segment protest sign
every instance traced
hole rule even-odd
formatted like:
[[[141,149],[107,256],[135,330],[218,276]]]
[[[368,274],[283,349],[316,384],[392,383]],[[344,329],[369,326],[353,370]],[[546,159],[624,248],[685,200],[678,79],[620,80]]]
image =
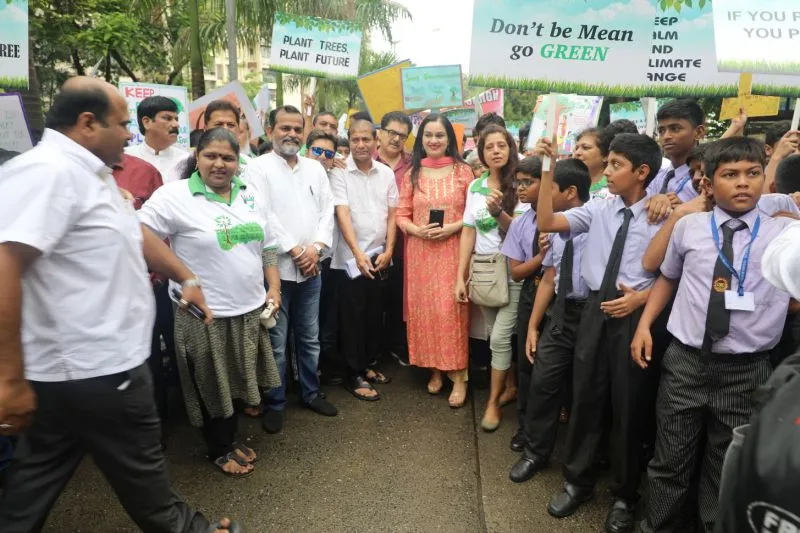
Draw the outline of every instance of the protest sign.
[[[555,101],[558,109],[557,122],[553,126],[558,139],[559,154],[571,154],[575,146],[577,135],[585,129],[596,126],[603,101],[603,97],[568,94],[538,96],[531,124],[528,145],[531,149],[539,139],[552,136],[552,132],[548,135],[549,122],[548,115],[556,110],[551,109],[550,102]]]
[[[479,115],[494,112],[500,116],[504,116],[504,90],[501,88],[492,88],[464,101],[464,106],[475,107]]]
[[[33,147],[33,144],[20,95],[15,93],[2,93],[0,96],[0,148],[7,150],[19,152],[23,152]]]
[[[460,65],[450,65],[446,66],[410,67],[401,68],[401,78],[403,101],[403,109],[407,110],[452,107],[459,107],[463,105],[464,98]]]
[[[800,125],[800,97],[795,102],[795,106],[790,128],[792,130],[797,130]]]
[[[736,74],[717,71],[717,62],[714,51],[713,13],[710,1],[679,2],[644,0],[593,0],[585,2],[565,2],[561,0],[526,0],[513,3],[490,0],[475,0],[474,4],[470,83],[474,85],[494,86],[546,91],[631,97],[654,96],[733,96],[737,95],[738,79]],[[795,96],[800,94],[800,77],[757,74],[753,82],[753,93],[777,96]]]
[[[28,0],[0,0],[0,87],[7,89],[28,89],[29,62],[28,35]]]
[[[443,109],[440,113],[448,119],[454,126],[458,124],[462,126],[469,135],[478,120],[478,116],[474,107],[458,107],[456,108]]]
[[[234,81],[214,90],[202,97],[192,102],[189,106],[189,123],[192,130],[205,128],[203,117],[205,109],[209,103],[215,100],[222,99],[229,101],[238,107],[247,120],[250,127],[251,136],[251,140],[259,137],[265,134],[262,122],[258,119],[258,115],[239,81]]]
[[[361,27],[357,23],[302,16],[297,16],[279,12],[275,14],[270,57],[270,70],[325,78],[346,79],[355,79],[358,75],[362,35]]]
[[[139,103],[147,97],[156,96],[162,96],[170,99],[177,105],[178,111],[179,132],[176,144],[184,149],[188,150],[190,146],[189,138],[190,130],[186,88],[181,86],[172,86],[147,83],[119,82],[119,90],[128,103],[128,109],[131,120],[128,127],[132,134],[131,145],[137,145],[144,142],[144,134],[140,131],[137,119],[137,110]]]
[[[357,84],[368,110],[374,121],[379,122],[385,113],[404,109],[401,86],[401,69],[412,65],[410,61],[405,60],[359,77]]]
[[[800,74],[800,55],[797,50],[800,45],[800,4],[795,0],[759,0],[755,3],[751,0],[714,0],[713,5],[714,32],[718,70],[729,72],[748,72],[785,75]]]
[[[748,117],[765,117],[778,115],[780,108],[781,97],[761,96],[750,95],[740,97],[723,99],[720,113],[719,120],[729,120],[739,115],[740,109],[744,109]]]

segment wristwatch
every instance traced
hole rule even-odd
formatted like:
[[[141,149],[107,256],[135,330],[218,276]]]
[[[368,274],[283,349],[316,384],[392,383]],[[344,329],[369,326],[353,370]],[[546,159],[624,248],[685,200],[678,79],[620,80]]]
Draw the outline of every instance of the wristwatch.
[[[319,243],[314,243],[313,246],[319,256],[321,257],[326,248],[327,247]]]
[[[181,285],[183,288],[188,287],[198,287],[198,288],[202,287],[201,280],[197,277],[196,277],[185,280]]]

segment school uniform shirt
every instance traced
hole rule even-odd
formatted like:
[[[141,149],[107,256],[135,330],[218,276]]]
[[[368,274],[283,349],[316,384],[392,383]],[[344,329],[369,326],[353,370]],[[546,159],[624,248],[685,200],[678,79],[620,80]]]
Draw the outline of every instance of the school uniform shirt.
[[[484,173],[481,177],[473,181],[468,190],[462,225],[476,229],[476,240],[474,254],[496,254],[500,252],[503,239],[500,234],[498,220],[490,214],[485,202],[491,194],[491,190],[488,186],[488,173]],[[518,202],[515,208],[515,215],[520,215],[531,209],[530,204],[523,204]]]
[[[26,379],[41,382],[59,382],[98,377],[130,370],[144,363],[150,354],[155,308],[152,290],[142,250],[143,242],[142,230],[131,203],[124,200],[108,167],[90,151],[55,130],[46,129],[40,144],[0,167],[0,243],[19,242],[40,251],[41,255],[26,271],[23,278],[22,341]]]
[[[797,244],[800,240],[800,222],[792,222],[782,233],[769,244],[763,256],[762,267],[765,278],[778,288],[791,294],[793,298],[800,299],[800,248]]]
[[[582,261],[588,238],[588,234],[584,233],[573,238],[572,291],[567,294],[567,299],[576,300],[583,300],[589,297],[589,289],[581,274],[582,270]],[[542,267],[554,267],[555,271],[555,293],[558,294],[558,290],[560,279],[561,262],[563,257],[566,242],[559,234],[553,234],[550,239],[550,247],[543,260]]]
[[[167,184],[158,189],[139,211],[140,221],[162,238],[168,238],[175,253],[201,280],[207,304],[217,318],[240,316],[265,304],[263,249],[276,249],[276,244],[269,231],[266,218],[257,198],[238,178],[234,177],[229,202],[205,185],[196,171],[189,179]],[[173,289],[180,289],[179,285],[170,280],[170,296]]]
[[[352,157],[347,157],[345,172],[336,174],[332,177],[331,186],[335,206],[345,206],[349,208],[352,225],[359,249],[364,253],[386,244],[389,208],[397,208],[399,196],[393,171],[387,166],[376,161],[372,161],[372,166],[366,174],[358,168]],[[353,253],[342,235],[341,230],[337,228],[337,246],[334,252],[331,268],[345,271],[347,261],[353,259]]]
[[[800,210],[794,200],[789,195],[783,194],[763,194],[758,203],[758,207],[760,211],[770,216],[779,211],[786,211],[794,214],[800,216]]]
[[[533,241],[537,229],[536,218],[536,212],[532,209],[530,209],[513,219],[502,245],[502,254],[511,259],[522,262],[526,262],[532,259],[533,245]]]
[[[684,203],[698,196],[697,192],[692,185],[690,167],[685,164],[675,168],[668,160],[664,160],[667,164],[663,165],[656,176],[647,187],[647,192],[649,196],[654,196],[660,194],[662,186],[667,174],[674,169],[675,174],[669,182],[667,188],[667,192],[673,192]]]
[[[788,309],[789,295],[770,284],[762,274],[762,258],[767,247],[792,220],[783,218],[772,218],[759,213],[757,208],[739,217],[748,227],[734,233],[733,241],[734,267],[739,270],[756,221],[760,217],[760,230],[752,244],[744,289],[754,295],[755,311],[730,311],[730,333],[712,345],[713,353],[746,354],[765,351],[774,347],[780,339]],[[707,308],[713,284],[713,274],[719,251],[714,241],[710,225],[712,212],[688,215],[677,222],[673,231],[660,273],[670,279],[681,279],[667,328],[680,342],[698,349],[702,347],[706,328]],[[722,226],[733,217],[716,206],[713,211],[721,240]],[[737,277],[733,277],[729,290],[738,290]]]
[[[310,246],[317,241],[331,248],[334,228],[334,211],[333,198],[327,173],[319,162],[306,157],[299,157],[293,169],[278,153],[272,152],[253,159],[247,166],[243,179],[266,212],[269,226],[278,243],[278,264],[282,280],[301,283],[307,279],[297,267],[288,252],[296,246]]]
[[[604,200],[592,200],[581,206],[563,212],[570,226],[570,230],[560,235],[565,239],[574,238],[583,233],[588,233],[588,245],[584,253],[582,263],[582,275],[590,291],[598,291],[601,286],[609,256],[617,233],[623,222],[623,211],[626,207],[621,197],[617,196],[612,199]],[[634,215],[630,222],[616,285],[623,284],[634,290],[640,291],[652,286],[657,275],[642,268],[642,259],[650,242],[662,224],[649,224],[646,207],[648,196],[629,207]]]
[[[176,145],[171,146],[158,152],[149,146],[146,141],[138,145],[132,145],[125,148],[125,153],[140,158],[154,166],[158,170],[162,177],[163,183],[168,183],[179,180],[185,163],[190,158],[191,153],[184,150]]]

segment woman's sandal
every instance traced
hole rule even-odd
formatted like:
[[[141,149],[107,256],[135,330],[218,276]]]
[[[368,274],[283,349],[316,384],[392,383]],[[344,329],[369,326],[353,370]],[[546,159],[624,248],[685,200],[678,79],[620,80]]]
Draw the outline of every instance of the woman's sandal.
[[[359,389],[366,389],[375,391],[371,384],[362,376],[355,376],[346,382],[346,388],[352,395],[361,400],[368,401],[376,401],[380,399],[380,394],[377,393],[373,396],[367,396],[358,392]]]
[[[249,464],[255,464],[258,459],[256,451],[248,446],[241,442],[233,442],[234,453],[238,451],[241,458],[245,460]]]
[[[366,380],[371,384],[383,385],[391,383],[391,378],[390,378],[382,373],[377,371],[373,369],[367,369]]]
[[[432,395],[436,395],[440,393],[442,389],[444,384],[443,379],[440,374],[439,381],[434,381],[432,377],[428,382],[427,389],[428,393]]]
[[[235,452],[230,452],[222,456],[219,457],[213,461],[213,464],[225,475],[232,478],[243,478],[248,476],[253,473],[254,469],[251,464],[245,460]],[[228,471],[224,469],[225,465],[231,461],[233,461],[241,466],[250,469],[246,471],[238,473]]]

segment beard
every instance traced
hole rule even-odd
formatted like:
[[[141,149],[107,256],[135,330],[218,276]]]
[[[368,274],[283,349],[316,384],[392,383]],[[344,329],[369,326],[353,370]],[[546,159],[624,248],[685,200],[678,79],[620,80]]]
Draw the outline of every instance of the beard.
[[[274,145],[276,150],[282,155],[289,157],[295,156],[300,150],[300,143],[295,143],[287,139],[283,139]]]

